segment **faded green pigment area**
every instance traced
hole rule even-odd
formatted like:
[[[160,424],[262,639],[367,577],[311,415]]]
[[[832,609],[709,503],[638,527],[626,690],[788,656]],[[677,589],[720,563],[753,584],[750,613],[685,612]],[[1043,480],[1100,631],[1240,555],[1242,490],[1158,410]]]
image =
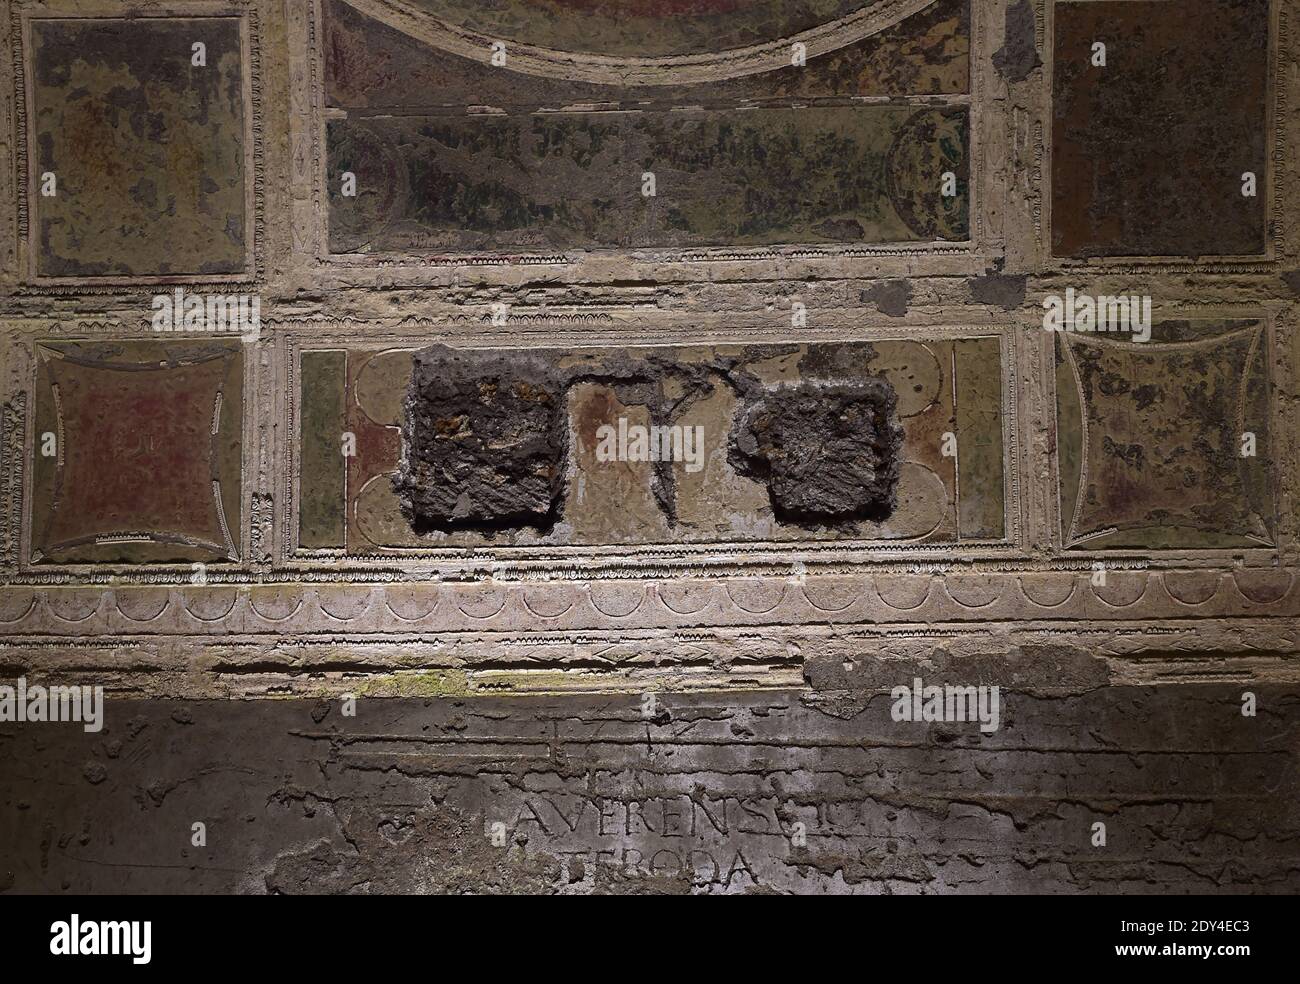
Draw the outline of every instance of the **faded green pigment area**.
[[[1000,342],[997,337],[956,340],[954,362],[958,447],[959,501],[959,530],[963,538],[1002,538],[1005,532],[1005,514],[1002,418],[1002,388]]]
[[[344,544],[344,519],[345,460],[342,454],[341,439],[347,428],[345,418],[345,379],[346,353],[342,351],[304,352],[301,358],[302,378],[302,422],[299,542],[303,548],[342,548]]]

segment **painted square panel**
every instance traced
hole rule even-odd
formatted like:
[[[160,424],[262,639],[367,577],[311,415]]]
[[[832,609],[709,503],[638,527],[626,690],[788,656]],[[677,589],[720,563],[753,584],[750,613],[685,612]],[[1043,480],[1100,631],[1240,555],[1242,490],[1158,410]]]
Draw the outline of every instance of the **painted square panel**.
[[[132,563],[237,560],[241,510],[242,350],[237,342],[194,342],[175,344],[147,342],[42,344],[37,347],[38,361],[35,452],[33,460],[32,559],[34,563]]]
[[[1203,322],[1169,321],[1153,325],[1151,341],[1142,343],[1080,333],[1057,335],[1058,448],[1066,545],[1084,548],[1219,548],[1273,545],[1276,518],[1270,440],[1270,391],[1266,327],[1255,321]]]

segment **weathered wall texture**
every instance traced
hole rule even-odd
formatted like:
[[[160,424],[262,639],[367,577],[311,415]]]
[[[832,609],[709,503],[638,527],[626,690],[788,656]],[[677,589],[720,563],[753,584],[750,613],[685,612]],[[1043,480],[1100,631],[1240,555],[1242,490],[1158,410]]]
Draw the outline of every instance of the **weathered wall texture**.
[[[635,0],[13,0],[0,7],[0,47],[11,67],[0,95],[0,683],[102,685],[110,694],[105,731],[0,719],[0,887],[17,890],[464,891],[1294,891],[1299,882],[1296,768],[1300,745],[1300,233],[1296,219],[1300,0],[830,0],[664,3]],[[1003,688],[1000,724],[894,720],[891,690],[923,684]],[[1142,317],[1121,332],[1045,331],[1044,311],[1105,295]],[[637,451],[638,434],[659,434],[667,456]],[[210,824],[208,848],[188,847],[192,822]]]
[[[12,852],[0,869],[0,886],[17,891],[485,892],[616,893],[1255,892],[1294,893],[1300,885],[1300,801],[1293,747],[1300,702],[1291,688],[1261,687],[1261,717],[1242,719],[1237,686],[1092,687],[1085,684],[1007,694],[1004,728],[993,737],[942,724],[901,732],[883,695],[866,702],[836,692],[666,695],[648,720],[637,696],[361,701],[354,719],[324,701],[112,701],[101,735],[0,728],[10,765],[0,783],[0,839]],[[1034,652],[1020,666],[1031,673],[1053,666],[1053,652]],[[194,822],[206,824],[206,846],[190,844]],[[1096,822],[1107,825],[1106,848],[1091,843]],[[1009,667],[986,661],[990,678],[1007,680]]]

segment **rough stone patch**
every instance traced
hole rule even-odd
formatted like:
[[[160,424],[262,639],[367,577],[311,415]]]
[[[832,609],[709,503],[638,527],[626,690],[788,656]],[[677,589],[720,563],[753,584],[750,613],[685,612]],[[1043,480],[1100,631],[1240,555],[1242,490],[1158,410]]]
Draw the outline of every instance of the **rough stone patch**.
[[[551,527],[562,510],[563,474],[568,451],[562,383],[548,362],[528,355],[502,355],[460,351],[438,346],[417,353],[403,421],[403,457],[393,483],[406,518],[418,532],[464,528],[497,529],[520,526]]]
[[[803,386],[774,390],[746,404],[738,414],[732,441],[732,461],[737,470],[766,483],[776,517],[783,521],[812,525],[849,522],[864,519],[879,521],[889,516],[895,506],[903,431],[896,418],[897,396],[892,386],[879,379],[864,384],[821,387]]]

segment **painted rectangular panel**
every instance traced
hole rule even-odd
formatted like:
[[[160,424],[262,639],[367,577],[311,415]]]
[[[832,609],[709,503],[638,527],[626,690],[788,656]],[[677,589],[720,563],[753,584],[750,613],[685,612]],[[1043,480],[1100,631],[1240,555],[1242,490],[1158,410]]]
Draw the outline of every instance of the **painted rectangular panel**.
[[[664,67],[657,80],[633,85],[617,73],[604,80],[558,68],[545,74],[514,69],[510,39],[503,37],[505,64],[492,65],[489,49],[465,53],[422,41],[339,0],[324,0],[325,91],[330,106],[361,114],[395,108],[465,112],[469,106],[487,106],[498,112],[514,113],[586,103],[652,105],[711,105],[742,100],[767,102],[863,96],[892,97],[968,93],[969,89],[970,0],[939,0],[870,34],[846,28],[829,36],[824,52],[814,43],[809,52],[796,53],[793,42],[775,45],[757,61],[739,59],[731,68],[723,58],[687,73]],[[551,25],[567,21],[576,36],[554,40],[581,46],[592,41],[591,18],[571,12],[547,22],[538,17],[518,25],[531,33],[518,40],[542,45]],[[724,41],[718,36],[706,38],[693,54],[722,49]],[[643,38],[631,54],[644,58],[654,45]],[[749,11],[732,11],[731,19],[743,23]],[[472,14],[491,14],[484,5],[474,3]],[[670,24],[672,18],[657,18],[656,24]],[[630,34],[625,21],[617,27]]]
[[[122,276],[232,274],[242,272],[246,264],[245,128],[241,30],[237,17],[35,20],[31,22],[34,115],[31,126],[37,273],[42,276]],[[204,45],[204,66],[193,65],[195,43]]]
[[[964,536],[999,540],[1003,505],[999,340],[941,339],[761,345],[505,350],[429,348],[349,349],[346,429],[357,437],[345,493],[317,482],[319,458],[304,454],[303,487],[321,491],[320,510],[347,517],[349,554],[478,546],[840,541],[957,543],[960,516]],[[944,435],[957,419],[970,446],[964,490],[959,493],[956,459],[943,453]]]
[[[968,240],[968,108],[961,104],[919,105],[905,97],[958,96],[969,91],[970,6],[968,0],[947,0],[881,11],[866,3],[627,6],[620,3],[463,5],[436,2],[398,16],[384,4],[324,0],[325,96],[333,112],[327,126],[328,243],[331,253],[535,251]],[[693,60],[644,67],[645,55],[688,40]],[[492,29],[469,44],[457,29],[482,30]],[[850,102],[864,97],[894,100],[888,103]],[[488,40],[501,46],[494,61]]]
[[[1120,2],[1059,2],[1055,4],[1052,163],[1052,251],[1059,257],[1249,255],[1266,251],[1266,170],[1268,163],[1269,0],[1124,0]],[[1246,173],[1255,175],[1254,195],[1243,194]]]
[[[299,545],[307,549],[342,548],[344,544],[345,460],[342,443],[347,427],[345,416],[345,380],[347,356],[343,351],[304,352],[301,359],[302,380],[299,514]]]
[[[964,109],[871,106],[769,110],[540,115],[523,117],[441,118],[389,117],[333,121],[328,128],[331,252],[667,247],[959,240],[968,238],[968,112]],[[346,173],[356,175],[356,196],[342,194]],[[944,196],[944,174],[952,172],[952,196]]]
[[[1004,455],[1000,340],[997,336],[954,341],[959,488],[959,529],[962,538],[1001,539],[1005,533]]]

